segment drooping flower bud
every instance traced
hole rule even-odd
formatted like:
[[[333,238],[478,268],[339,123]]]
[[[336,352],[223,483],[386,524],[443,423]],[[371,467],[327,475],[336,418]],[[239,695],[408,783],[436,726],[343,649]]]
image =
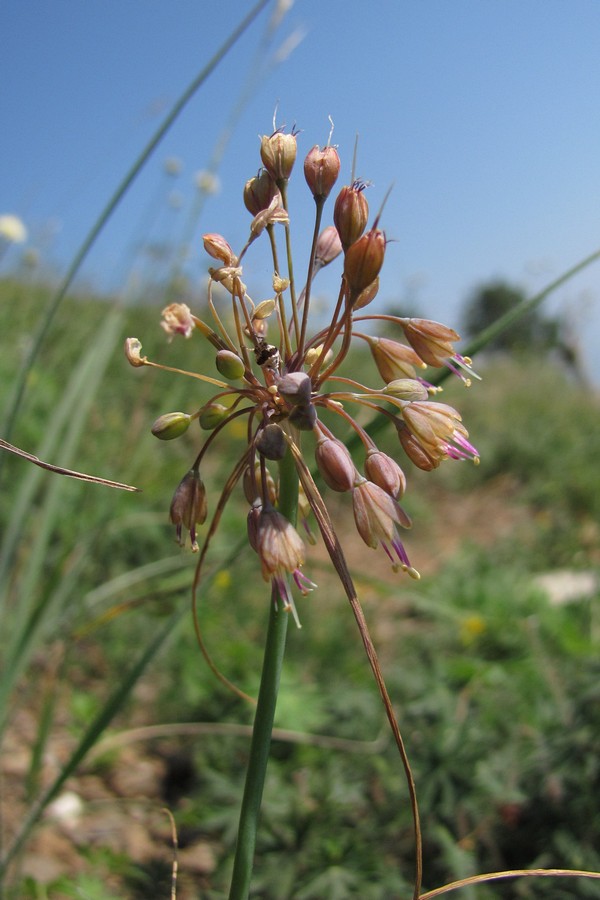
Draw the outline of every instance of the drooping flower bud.
[[[365,336],[378,370],[383,380],[387,383],[403,378],[416,379],[416,367],[423,369],[427,366],[412,348],[404,344],[385,338]]]
[[[352,306],[354,311],[364,308],[376,297],[379,290],[380,281],[378,276],[373,282],[364,289],[363,289],[354,302]]]
[[[215,428],[229,415],[230,411],[225,405],[213,401],[206,404],[202,409],[198,417],[199,424],[202,429],[209,431]]]
[[[279,196],[279,191],[274,181],[266,169],[262,169],[258,175],[247,181],[244,190],[243,197],[245,206],[252,216],[255,216],[263,210],[268,208],[274,198]]]
[[[257,500],[261,500],[265,494],[271,504],[276,504],[277,500],[277,487],[275,482],[269,471],[265,468],[266,477],[264,487],[262,481],[262,470],[259,460],[254,465],[254,474],[248,466],[245,471],[243,478],[243,490],[248,503],[252,505]]]
[[[336,227],[332,225],[326,227],[318,236],[315,254],[315,265],[320,269],[332,262],[342,251],[342,244]]]
[[[438,322],[417,318],[398,319],[407,339],[416,352],[426,364],[437,367],[444,365],[445,360],[454,356],[453,343],[461,338],[456,331]]]
[[[207,513],[206,491],[197,469],[191,469],[184,477],[178,486],[173,496],[170,508],[170,520],[176,527],[177,539],[182,545],[182,528],[184,527],[189,530],[192,543],[192,551],[198,551],[198,545],[196,541],[196,525],[202,525],[206,519]]]
[[[283,431],[279,425],[275,423],[269,423],[259,432],[256,442],[256,450],[268,459],[277,461],[283,459],[286,453],[287,445]]]
[[[324,200],[329,194],[338,177],[340,168],[340,160],[336,149],[330,145],[320,148],[317,144],[308,153],[304,161],[304,172],[306,180],[315,200]]]
[[[265,168],[276,182],[289,179],[296,157],[297,149],[296,135],[292,134],[285,134],[279,130],[270,136],[265,135],[261,138],[260,155]]]
[[[357,474],[352,458],[345,445],[336,439],[322,436],[317,443],[315,450],[315,458],[319,471],[327,485],[333,490],[339,492],[346,492],[353,488]]]
[[[277,389],[279,394],[292,406],[297,406],[310,403],[312,392],[312,386],[310,377],[306,373],[300,372],[292,372],[281,377],[277,382]]]
[[[382,267],[385,255],[386,241],[384,232],[377,228],[373,228],[357,240],[346,251],[344,265],[344,276],[350,292],[349,304],[353,307],[362,292],[370,286],[376,280]]]
[[[369,211],[368,204],[363,192],[366,186],[363,182],[355,181],[352,185],[342,187],[336,199],[333,216],[335,226],[338,232],[343,249],[347,250],[363,233],[367,223]]]
[[[177,438],[183,434],[188,430],[191,420],[191,416],[182,412],[173,412],[161,416],[156,420],[152,426],[151,431],[154,436],[161,440],[172,440]]]
[[[442,460],[440,456],[434,456],[430,454],[402,421],[398,420],[395,424],[400,442],[406,454],[413,464],[423,471],[431,471],[439,466]]]
[[[233,266],[237,265],[237,258],[233,252],[232,248],[222,235],[215,233],[208,233],[203,235],[203,244],[206,251],[210,256],[221,261],[226,266]]]
[[[406,488],[406,478],[400,466],[390,456],[375,448],[371,448],[367,453],[365,464],[365,472],[369,480],[377,485],[392,497],[397,500],[402,497]]]
[[[411,565],[397,531],[397,526],[409,528],[411,524],[410,518],[394,499],[376,484],[361,478],[356,484],[352,492],[354,517],[358,532],[368,547],[376,548],[380,542],[392,563],[394,569],[400,568],[417,579],[421,576]],[[399,562],[395,562],[389,544],[395,553]]]
[[[241,358],[234,352],[226,349],[222,349],[216,355],[216,366],[219,372],[225,377],[232,380],[237,380],[243,378],[245,371],[245,366]]]

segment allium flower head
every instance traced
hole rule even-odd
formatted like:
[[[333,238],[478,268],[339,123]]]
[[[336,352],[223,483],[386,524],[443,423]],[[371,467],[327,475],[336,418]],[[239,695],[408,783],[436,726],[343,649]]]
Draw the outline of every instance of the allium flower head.
[[[352,504],[354,524],[362,540],[371,548],[382,547],[393,567],[418,578],[398,533],[412,524],[399,503],[408,482],[399,460],[377,447],[364,416],[376,417],[398,431],[398,450],[423,471],[436,468],[446,459],[479,459],[457,409],[431,399],[434,388],[421,375],[428,366],[447,366],[463,378],[470,363],[455,352],[456,331],[428,320],[363,312],[376,296],[388,244],[377,219],[369,229],[365,182],[353,181],[331,198],[340,167],[339,153],[332,147],[311,147],[302,167],[316,218],[308,261],[299,268],[292,261],[291,218],[286,192],[298,151],[298,136],[278,130],[260,140],[261,170],[244,185],[244,204],[252,217],[244,246],[234,248],[224,234],[208,231],[201,238],[211,262],[203,319],[181,303],[164,308],[161,325],[170,340],[177,336],[207,340],[212,361],[205,371],[187,372],[149,360],[136,337],[126,340],[126,356],[133,367],[149,366],[188,376],[208,392],[197,399],[195,410],[165,413],[156,420],[152,433],[166,441],[179,436],[185,445],[201,439],[193,465],[179,484],[171,504],[170,515],[180,541],[185,527],[197,548],[197,529],[207,518],[209,504],[214,510],[200,557],[201,563],[227,504],[236,491],[249,503],[247,539],[257,553],[263,578],[271,583],[274,602],[298,619],[292,591],[304,595],[316,586],[302,573],[306,550],[290,509],[289,475],[294,465],[300,482],[299,518],[311,543],[315,539],[308,520],[313,517],[348,596],[351,580],[326,502],[329,490],[341,494],[340,503]],[[322,268],[339,259],[339,290],[326,323],[311,316],[314,280]],[[240,444],[238,458],[214,505],[198,473],[212,456]],[[257,283],[256,274],[247,272],[255,242],[262,240],[270,251],[273,267],[264,296],[250,297],[246,283]],[[372,362],[368,385],[339,372],[357,342],[362,351],[367,342]],[[333,226],[320,227],[328,198],[333,207]],[[295,271],[307,272],[304,284],[297,285]],[[386,334],[367,334],[383,324]],[[279,484],[276,473],[280,468],[287,480]],[[200,429],[190,427],[197,418]]]

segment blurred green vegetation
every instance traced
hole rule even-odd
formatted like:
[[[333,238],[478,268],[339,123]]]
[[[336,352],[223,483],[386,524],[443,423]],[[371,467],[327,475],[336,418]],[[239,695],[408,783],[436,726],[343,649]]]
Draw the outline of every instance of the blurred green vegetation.
[[[562,567],[590,570],[598,565],[600,496],[598,400],[551,363],[534,359],[517,365],[497,359],[484,372],[482,386],[446,385],[443,399],[459,408],[482,458],[480,467],[449,463],[430,475],[408,470],[407,506],[421,535],[436,518],[441,498],[486,520],[503,512],[498,500],[488,509],[489,485],[506,484],[506,505],[524,510],[519,527],[490,546],[459,542],[451,557],[420,582],[389,578],[384,557],[358,547],[345,511],[338,517],[378,648],[414,770],[422,816],[426,889],[476,872],[525,867],[600,869],[600,688],[598,596],[552,606],[532,576]],[[70,747],[97,713],[131,661],[175,611],[184,614],[110,726],[110,733],[155,723],[251,723],[252,710],[213,678],[197,649],[189,606],[194,557],[176,547],[166,514],[172,493],[197,451],[201,437],[195,429],[171,444],[158,443],[149,432],[154,417],[173,410],[192,412],[211,395],[210,388],[171,374],[128,367],[121,347],[126,336],[137,336],[149,357],[184,369],[214,371],[207,348],[198,340],[167,342],[158,324],[160,308],[141,305],[119,309],[103,298],[81,297],[64,301],[33,371],[12,443],[38,455],[54,424],[60,428],[49,462],[138,485],[143,494],[126,494],[40,472],[19,458],[6,458],[0,500],[3,546],[9,548],[2,584],[2,650],[9,648],[27,610],[27,645],[19,677],[7,696],[9,735],[25,709],[39,723],[19,804],[33,803],[46,777],[43,751],[63,739]],[[318,551],[305,568],[321,587],[299,605],[302,630],[291,629],[276,725],[307,735],[303,741],[275,740],[268,774],[253,896],[272,899],[406,898],[411,890],[413,840],[405,783],[348,605]],[[168,761],[156,810],[167,804],[176,818],[180,851],[204,841],[214,863],[195,875],[181,863],[178,897],[226,897],[248,746],[247,737],[215,735],[174,736],[134,746],[143,757]],[[235,495],[213,545],[208,568],[229,560],[199,597],[203,636],[218,666],[243,690],[255,694],[260,671],[267,595],[254,554],[236,549],[245,528],[245,504]],[[58,876],[45,888],[13,872],[5,890],[8,897],[168,897],[171,877],[168,831],[165,856],[142,864],[108,848],[80,846],[80,874]],[[0,409],[8,400],[12,378],[49,293],[45,288],[5,281],[0,287]],[[598,882],[530,879],[461,891],[466,899],[599,897]],[[234,428],[202,469],[212,503],[244,443]],[[119,761],[109,754],[83,766],[98,777]],[[330,747],[311,739],[316,733],[354,742]],[[352,373],[372,367],[367,354],[352,359]],[[386,433],[380,444],[400,458],[394,435]],[[58,415],[68,386],[73,390],[73,405]],[[428,546],[415,535],[421,555]]]

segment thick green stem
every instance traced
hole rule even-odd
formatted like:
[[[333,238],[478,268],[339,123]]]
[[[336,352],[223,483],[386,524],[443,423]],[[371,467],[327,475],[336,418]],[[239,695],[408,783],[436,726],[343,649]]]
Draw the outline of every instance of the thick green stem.
[[[283,661],[288,621],[288,613],[284,611],[276,590],[273,586],[270,602],[270,611],[261,678],[238,830],[238,834],[229,900],[246,900],[249,894],[254,858],[258,825]],[[298,493],[298,478],[291,453],[288,451],[280,466],[280,480],[279,511],[295,525]]]

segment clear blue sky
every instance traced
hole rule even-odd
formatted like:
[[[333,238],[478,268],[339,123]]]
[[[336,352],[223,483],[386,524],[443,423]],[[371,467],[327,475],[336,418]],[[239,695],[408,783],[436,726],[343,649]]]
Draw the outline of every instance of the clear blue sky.
[[[357,175],[374,182],[367,195],[374,211],[391,183],[395,186],[384,213],[383,228],[398,242],[389,245],[381,293],[382,303],[409,298],[425,314],[458,326],[460,305],[475,284],[501,276],[534,291],[600,245],[600,2],[596,0],[377,0],[362,4],[339,0],[298,0],[286,16],[278,42],[300,29],[306,34],[289,58],[262,80],[243,113],[220,170],[221,190],[206,206],[197,231],[222,231],[237,249],[244,240],[249,219],[241,204],[241,186],[258,168],[258,133],[270,132],[275,104],[279,104],[278,122],[299,125],[302,151],[327,140],[331,115],[347,182],[355,134],[360,136]],[[110,194],[174,100],[252,4],[241,0],[26,0],[3,0],[0,10],[0,120],[4,136],[0,182],[0,213],[16,213],[27,223],[33,245],[41,245],[59,267],[66,264]],[[188,204],[193,200],[193,175],[207,165],[218,133],[256,65],[256,55],[272,6],[258,20],[184,112],[126,198],[87,262],[85,273],[100,288],[121,277],[124,254],[139,231],[140,220],[163,185],[163,161],[172,155],[182,159],[183,171],[171,184]],[[596,265],[559,292],[549,309],[569,310],[584,338],[589,362],[600,370],[600,265]],[[299,172],[292,212],[300,252],[308,242],[310,200]],[[165,204],[153,238],[185,219],[186,209],[170,212]],[[208,262],[198,240],[187,270],[199,279]]]

